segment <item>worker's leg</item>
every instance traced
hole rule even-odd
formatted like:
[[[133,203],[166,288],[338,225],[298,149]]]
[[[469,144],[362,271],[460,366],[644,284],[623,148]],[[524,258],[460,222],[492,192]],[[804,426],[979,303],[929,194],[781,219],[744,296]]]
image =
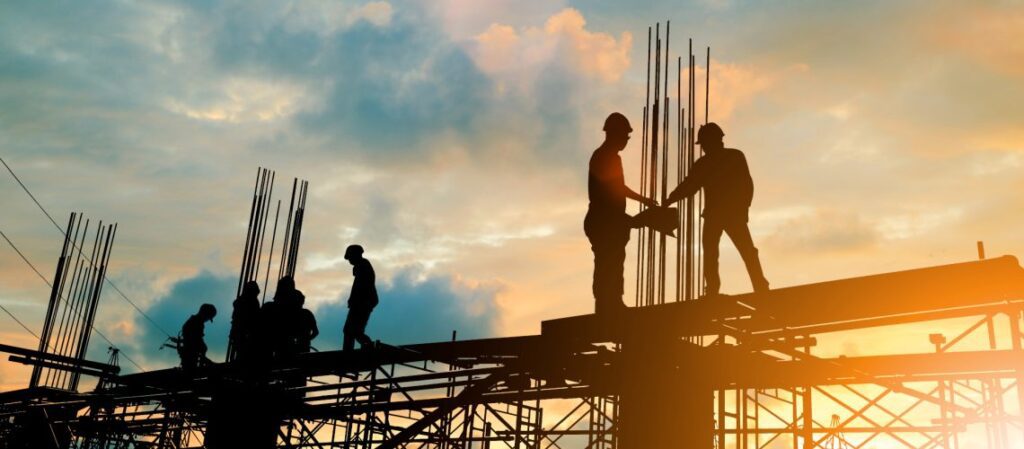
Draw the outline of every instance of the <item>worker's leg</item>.
[[[359,331],[356,337],[358,342],[360,343],[361,347],[365,347],[372,346],[373,342],[371,338],[365,333],[365,329],[368,323],[369,317],[372,312],[372,308],[360,311]]]
[[[751,280],[752,286],[755,292],[762,292],[768,290],[769,284],[763,273],[759,258],[758,251],[753,242],[747,223],[741,222],[727,225],[725,230],[737,249],[745,265]]]
[[[350,351],[354,349],[357,336],[362,333],[362,329],[358,327],[359,315],[358,309],[349,308],[349,309],[343,329],[344,340],[343,341],[343,351]]]
[[[603,313],[620,309],[625,306],[622,300],[624,285],[624,278],[623,273],[625,257],[625,244],[620,245],[614,244],[610,245],[606,244],[600,247],[594,247],[595,263],[593,287],[593,291],[596,302],[595,313]]]
[[[359,342],[361,347],[365,347],[371,345],[372,341],[365,333],[365,329],[372,309],[358,308],[350,308],[344,329],[346,339],[347,349],[353,349],[355,340]]]
[[[595,313],[604,313],[620,309],[625,306],[622,301],[624,279],[623,272],[625,257],[625,246],[628,241],[630,231],[627,225],[625,215],[599,215],[589,211],[583,227],[591,244],[594,255],[594,268],[592,289],[595,300]]]
[[[718,294],[720,289],[720,281],[718,265],[719,253],[719,244],[723,230],[722,226],[713,220],[704,220],[702,240],[703,262],[703,270],[706,287],[705,296],[713,296]]]
[[[354,350],[355,343],[355,339],[353,335],[345,331],[343,339],[343,351],[349,351]]]

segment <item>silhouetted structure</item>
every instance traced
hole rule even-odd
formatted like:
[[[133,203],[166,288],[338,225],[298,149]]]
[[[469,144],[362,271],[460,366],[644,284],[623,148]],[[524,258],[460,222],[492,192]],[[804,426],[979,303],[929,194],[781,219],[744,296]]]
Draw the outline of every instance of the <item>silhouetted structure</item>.
[[[768,291],[769,284],[763,273],[756,248],[753,243],[748,226],[748,211],[752,201],[754,188],[745,157],[741,151],[724,147],[723,140],[724,133],[716,123],[708,123],[699,129],[697,142],[706,154],[696,161],[689,174],[667,198],[665,203],[670,204],[692,196],[700,189],[704,190],[706,202],[702,215],[704,220],[703,235],[704,275],[707,295],[717,295],[720,288],[720,280],[718,270],[719,242],[723,232],[729,235],[744,261],[755,292]]]
[[[365,333],[365,329],[372,311],[377,305],[379,301],[375,283],[375,273],[370,262],[363,257],[364,249],[359,245],[351,245],[346,248],[345,257],[353,267],[353,274],[354,278],[348,302],[349,310],[343,330],[344,337],[343,350],[348,351],[353,350],[355,342],[359,342],[361,347],[368,347],[374,342]]]
[[[245,282],[242,293],[233,303],[233,308],[230,334],[230,341],[235,353],[235,359],[242,360],[252,360],[258,343],[260,303],[259,298],[260,288],[256,281]]]
[[[207,351],[207,346],[204,340],[205,323],[213,320],[217,312],[215,307],[211,304],[207,304],[202,305],[197,313],[189,317],[182,327],[180,340],[178,348],[178,352],[181,359],[181,365],[183,369],[191,371],[210,362],[206,355]]]
[[[594,271],[592,288],[596,303],[595,308],[598,313],[607,313],[622,309],[626,306],[622,301],[624,286],[623,272],[626,253],[625,247],[629,240],[632,224],[631,218],[626,212],[626,199],[630,198],[655,207],[656,202],[641,195],[628,188],[625,184],[621,158],[618,154],[627,144],[632,128],[624,115],[616,112],[609,115],[604,123],[605,140],[593,153],[589,165],[588,184],[589,206],[584,222],[584,230],[591,244],[594,255]]]

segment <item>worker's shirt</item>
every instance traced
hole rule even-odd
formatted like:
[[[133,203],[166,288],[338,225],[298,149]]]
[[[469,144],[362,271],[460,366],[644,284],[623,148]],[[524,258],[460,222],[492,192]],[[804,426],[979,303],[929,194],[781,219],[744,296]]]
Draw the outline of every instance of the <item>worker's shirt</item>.
[[[300,342],[308,346],[309,342],[319,334],[319,333],[314,314],[309,309],[301,309],[299,313],[300,337]]]
[[[375,273],[373,267],[367,259],[358,259],[353,266],[353,273],[354,279],[348,302],[349,308],[374,308],[378,303],[378,297],[375,285]]]
[[[621,158],[616,151],[607,150],[602,147],[595,151],[590,159],[588,179],[589,208],[591,212],[606,216],[620,216],[625,213],[626,203],[624,176]]]
[[[671,194],[671,198],[676,199],[688,198],[703,188],[705,197],[705,204],[702,216],[708,220],[716,220],[720,222],[747,222],[749,209],[753,196],[753,183],[746,160],[742,152],[736,149],[725,148],[706,154],[696,161],[685,179]]]
[[[231,335],[236,338],[244,338],[251,334],[255,328],[260,310],[260,304],[258,298],[254,296],[243,295],[238,297],[233,304],[232,322]]]
[[[181,331],[182,343],[187,350],[201,354],[205,354],[207,349],[204,340],[204,320],[197,314],[189,317],[184,324]]]

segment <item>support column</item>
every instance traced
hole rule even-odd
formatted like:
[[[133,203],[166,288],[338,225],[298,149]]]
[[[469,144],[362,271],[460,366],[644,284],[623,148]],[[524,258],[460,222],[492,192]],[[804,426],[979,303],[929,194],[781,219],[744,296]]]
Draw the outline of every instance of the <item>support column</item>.
[[[624,343],[622,351],[624,365],[621,378],[621,406],[619,418],[619,449],[655,449],[668,448],[691,449],[711,449],[714,445],[714,393],[711,387],[707,365],[701,362],[695,345],[678,341],[667,340],[663,343],[643,342],[637,341]]]

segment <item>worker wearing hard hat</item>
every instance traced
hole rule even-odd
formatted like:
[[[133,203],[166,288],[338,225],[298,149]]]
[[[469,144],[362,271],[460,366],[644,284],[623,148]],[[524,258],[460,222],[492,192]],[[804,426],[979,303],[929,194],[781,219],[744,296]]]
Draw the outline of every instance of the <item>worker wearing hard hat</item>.
[[[768,291],[769,284],[763,273],[759,258],[748,227],[748,213],[753,197],[753,183],[745,157],[741,151],[724,147],[722,130],[716,123],[707,123],[699,128],[696,143],[700,145],[705,155],[697,160],[684,180],[665,200],[665,204],[670,204],[692,196],[700,189],[704,189],[705,205],[702,214],[704,221],[702,238],[704,273],[706,287],[705,296],[713,296],[719,294],[720,282],[718,270],[719,243],[723,232],[728,234],[742,257],[755,292]]]
[[[209,303],[201,305],[198,312],[187,319],[182,328],[179,340],[178,350],[182,368],[189,371],[210,363],[206,355],[207,349],[204,339],[205,323],[213,320],[217,313],[216,307]]]
[[[656,202],[637,193],[625,185],[622,163],[619,153],[625,148],[632,130],[627,118],[617,111],[608,116],[604,123],[605,141],[594,151],[590,160],[588,180],[589,208],[584,223],[584,230],[592,246],[594,261],[593,293],[596,301],[596,314],[607,314],[626,307],[622,301],[624,280],[623,273],[625,258],[625,247],[630,237],[630,228],[634,226],[633,218],[626,214],[626,198],[632,199],[649,206],[657,206]]]
[[[373,340],[364,333],[371,313],[378,304],[379,300],[375,284],[375,273],[370,261],[363,256],[365,250],[359,245],[351,245],[346,248],[344,257],[353,267],[353,274],[354,278],[348,302],[349,311],[343,329],[343,351],[354,351],[355,342],[359,342],[361,348],[373,348]]]

